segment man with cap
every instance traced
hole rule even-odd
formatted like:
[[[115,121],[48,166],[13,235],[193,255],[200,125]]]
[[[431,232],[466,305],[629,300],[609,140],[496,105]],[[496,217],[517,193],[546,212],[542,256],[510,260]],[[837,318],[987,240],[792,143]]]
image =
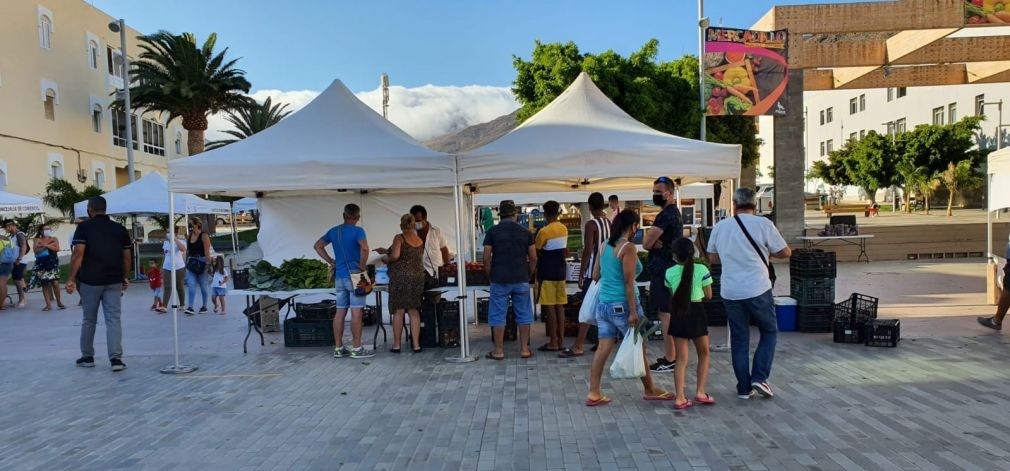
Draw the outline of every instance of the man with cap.
[[[102,196],[89,199],[87,210],[89,219],[78,225],[72,240],[73,250],[69,278],[66,284],[66,291],[71,294],[79,287],[83,310],[80,344],[82,356],[76,363],[78,367],[94,367],[94,341],[98,310],[101,304],[105,320],[108,354],[113,371],[122,371],[127,367],[122,361],[121,297],[129,285],[127,277],[132,258],[132,241],[126,228],[110,219],[106,214],[107,202]]]
[[[648,270],[651,275],[650,290],[650,307],[656,310],[661,321],[664,343],[664,354],[649,366],[652,372],[674,373],[676,354],[673,338],[668,334],[670,321],[672,293],[665,285],[665,272],[675,264],[672,250],[673,242],[683,236],[683,226],[680,210],[676,204],[675,183],[671,178],[663,176],[656,179],[653,186],[653,204],[661,208],[661,212],[656,217],[653,225],[646,232],[643,239],[643,248],[648,250]]]
[[[499,206],[500,223],[489,230],[485,236],[484,245],[484,261],[485,271],[490,278],[489,322],[494,342],[494,350],[486,355],[489,360],[504,360],[504,333],[508,309],[511,302],[519,329],[520,354],[522,358],[529,358],[533,356],[529,346],[530,330],[533,319],[533,310],[529,282],[537,262],[537,255],[534,238],[531,232],[516,222],[517,208],[513,200],[503,200]]]

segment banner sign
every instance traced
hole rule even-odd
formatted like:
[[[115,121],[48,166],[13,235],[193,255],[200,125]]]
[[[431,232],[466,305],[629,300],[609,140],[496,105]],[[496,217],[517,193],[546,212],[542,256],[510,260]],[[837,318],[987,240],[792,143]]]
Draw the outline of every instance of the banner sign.
[[[965,0],[965,25],[1005,25],[1010,24],[1010,0]]]
[[[713,27],[707,29],[704,60],[705,112],[707,116],[743,115],[752,116],[765,115],[782,116],[786,114],[785,92],[788,81],[787,44],[788,34],[785,30],[767,32]]]

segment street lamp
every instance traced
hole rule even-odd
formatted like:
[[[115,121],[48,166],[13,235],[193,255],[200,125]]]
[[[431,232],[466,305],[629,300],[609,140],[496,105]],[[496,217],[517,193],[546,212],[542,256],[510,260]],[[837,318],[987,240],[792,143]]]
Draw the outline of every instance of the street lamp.
[[[133,129],[130,90],[130,69],[129,60],[127,54],[126,31],[125,20],[121,19],[117,21],[113,21],[108,24],[109,30],[114,33],[119,33],[121,46],[121,62],[123,69],[123,79],[124,85],[122,90],[126,128],[127,169],[129,182],[133,183],[135,179]]]

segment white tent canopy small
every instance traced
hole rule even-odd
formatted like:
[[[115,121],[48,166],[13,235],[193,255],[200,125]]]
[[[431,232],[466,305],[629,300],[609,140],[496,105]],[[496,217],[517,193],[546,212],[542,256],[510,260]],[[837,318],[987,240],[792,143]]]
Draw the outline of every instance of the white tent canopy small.
[[[169,213],[168,187],[165,179],[157,173],[151,173],[127,185],[103,195],[107,202],[107,214],[114,215],[160,215]],[[226,215],[230,213],[230,203],[205,200],[194,195],[177,193],[173,196],[176,211],[187,214],[221,214]],[[87,217],[87,201],[81,201],[74,205],[75,217]]]
[[[232,211],[236,213],[240,212],[251,211],[256,211],[258,208],[258,203],[256,198],[246,197],[233,202],[232,205]]]
[[[0,214],[40,213],[44,212],[44,207],[40,198],[20,195],[0,191]]]
[[[587,74],[582,72],[569,88],[543,109],[506,135],[482,147],[463,155],[459,160],[461,182],[475,184],[481,193],[590,191],[611,192],[616,190],[649,188],[655,176],[664,175],[681,178],[686,182],[735,178],[739,176],[741,147],[693,140],[660,132],[637,121],[612,102],[592,81]]]

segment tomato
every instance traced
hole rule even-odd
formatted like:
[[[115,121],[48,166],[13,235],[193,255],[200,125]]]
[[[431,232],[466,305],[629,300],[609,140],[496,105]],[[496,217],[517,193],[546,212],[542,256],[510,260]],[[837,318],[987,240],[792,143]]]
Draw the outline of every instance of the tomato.
[[[984,5],[984,0],[972,0],[972,4],[978,7],[983,7]]]
[[[722,80],[724,76],[724,72],[718,72],[714,74],[713,73],[713,78],[720,81]]]

